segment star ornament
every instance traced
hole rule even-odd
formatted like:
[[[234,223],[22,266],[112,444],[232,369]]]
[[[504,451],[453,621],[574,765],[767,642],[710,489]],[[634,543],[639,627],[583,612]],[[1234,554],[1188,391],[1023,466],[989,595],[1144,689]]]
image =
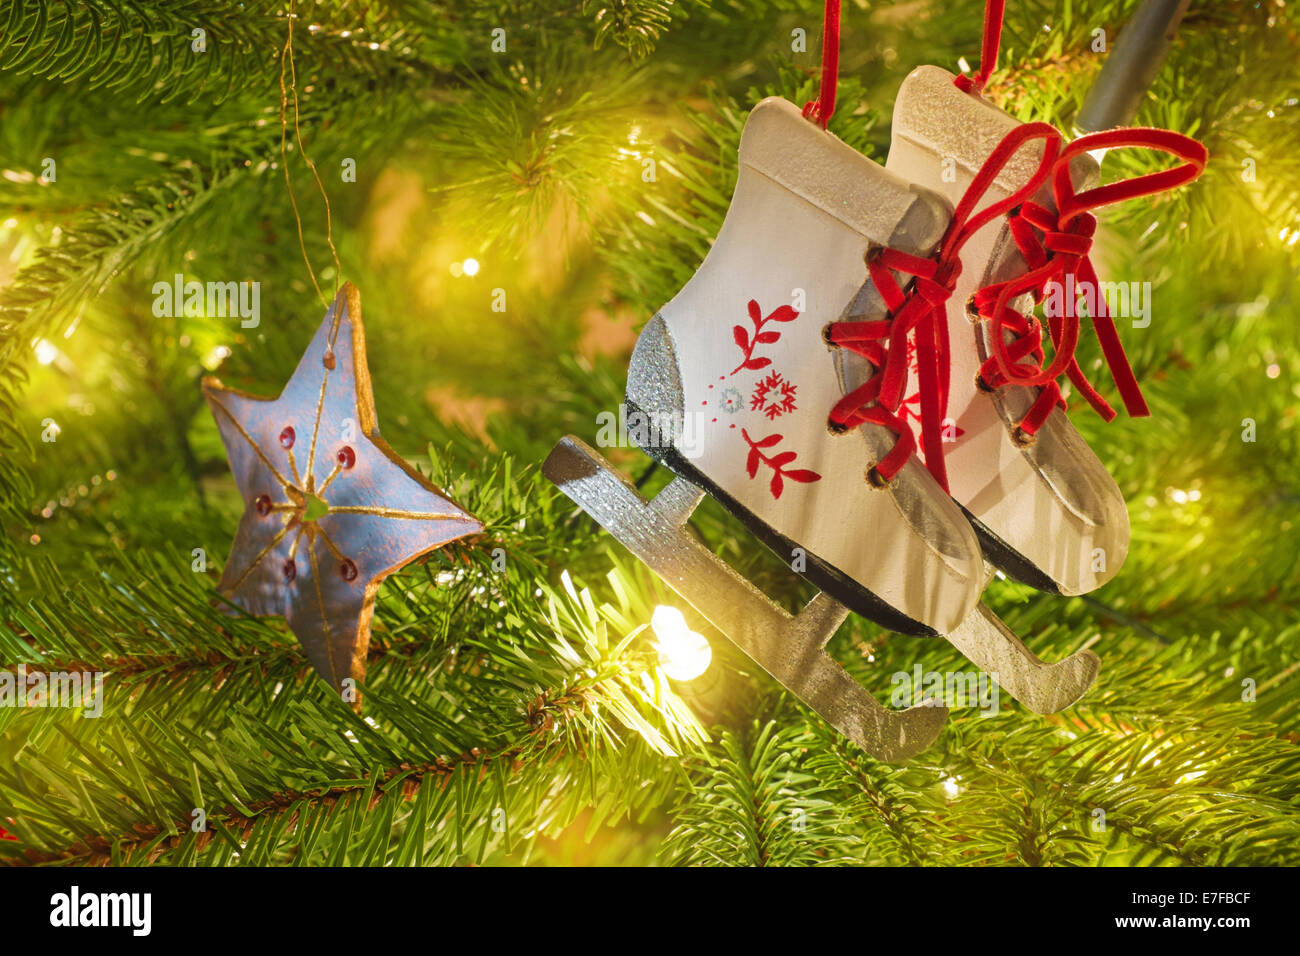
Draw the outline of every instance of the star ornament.
[[[245,509],[218,588],[232,603],[250,614],[284,616],[318,674],[339,691],[349,690],[364,674],[375,597],[382,578],[450,541],[479,532],[483,525],[401,459],[378,434],[357,289],[345,283],[279,398],[263,399],[225,387],[215,378],[205,378],[201,387],[217,423]]]

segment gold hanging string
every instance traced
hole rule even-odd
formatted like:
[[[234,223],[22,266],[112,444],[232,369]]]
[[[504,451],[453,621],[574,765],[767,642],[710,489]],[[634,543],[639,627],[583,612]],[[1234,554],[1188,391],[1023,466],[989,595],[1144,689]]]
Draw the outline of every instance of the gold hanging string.
[[[335,268],[335,294],[337,294],[341,273],[341,264],[332,236],[332,216],[330,202],[315,164],[306,152],[299,123],[299,106],[293,50],[293,35],[296,18],[296,0],[289,1],[287,38],[281,53],[280,90],[281,159],[286,186],[295,218],[301,252],[313,285],[322,303],[328,307],[329,303],[319,285],[306,248],[301,217],[292,186],[287,154],[287,111],[290,94],[292,95],[294,132],[298,150],[311,172],[324,203],[326,219],[326,237]],[[286,87],[286,69],[290,80]]]

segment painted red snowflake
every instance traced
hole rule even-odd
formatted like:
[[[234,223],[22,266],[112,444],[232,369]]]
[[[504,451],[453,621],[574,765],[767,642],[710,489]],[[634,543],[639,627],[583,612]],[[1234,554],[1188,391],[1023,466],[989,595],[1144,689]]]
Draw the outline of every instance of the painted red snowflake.
[[[773,372],[765,378],[759,380],[751,398],[751,410],[759,410],[771,420],[785,413],[795,411],[796,387],[777,372]]]

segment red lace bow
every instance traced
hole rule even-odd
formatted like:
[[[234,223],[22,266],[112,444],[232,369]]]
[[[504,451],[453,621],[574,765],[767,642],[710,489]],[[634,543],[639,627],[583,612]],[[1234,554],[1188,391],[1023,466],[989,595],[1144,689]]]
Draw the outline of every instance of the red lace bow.
[[[1206,149],[1193,139],[1167,130],[1132,127],[1083,136],[1064,149],[1052,168],[1052,191],[1058,213],[1030,201],[1008,215],[1010,233],[1030,269],[1021,276],[980,289],[972,305],[982,318],[990,319],[990,357],[980,369],[980,379],[989,389],[1008,384],[1043,388],[1019,428],[1026,440],[1035,434],[1055,406],[1066,406],[1057,380],[1064,373],[1095,410],[1108,422],[1116,413],[1082,372],[1075,358],[1080,326],[1077,295],[1090,292],[1093,305],[1088,314],[1108,366],[1129,415],[1144,416],[1149,412],[1120,341],[1089,255],[1098,222],[1090,210],[1114,203],[1150,195],[1191,182],[1201,174],[1207,159]],[[1076,193],[1070,171],[1070,160],[1084,152],[1117,147],[1150,148],[1184,160],[1174,167]],[[1028,293],[1039,303],[1056,282],[1064,309],[1046,309],[1047,328],[1055,355],[1046,367],[1041,323],[1031,315],[1024,315],[1009,306],[1014,297]]]

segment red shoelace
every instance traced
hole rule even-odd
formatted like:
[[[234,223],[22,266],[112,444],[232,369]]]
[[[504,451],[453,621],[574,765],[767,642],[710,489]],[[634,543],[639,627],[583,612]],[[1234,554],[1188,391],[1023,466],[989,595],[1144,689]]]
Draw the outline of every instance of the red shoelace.
[[[827,342],[863,356],[875,369],[868,381],[842,398],[829,413],[828,427],[841,433],[868,422],[886,427],[898,437],[893,447],[869,472],[871,482],[881,487],[896,475],[917,448],[911,429],[899,414],[908,380],[907,343],[912,335],[916,349],[922,445],[926,466],[943,488],[948,490],[943,435],[948,399],[950,360],[946,308],[961,270],[960,252],[969,237],[1004,213],[1012,236],[1028,267],[1024,275],[980,289],[969,303],[981,319],[991,320],[991,356],[980,369],[978,384],[989,391],[1007,383],[1042,389],[1016,431],[1017,439],[1028,444],[1054,408],[1065,405],[1058,380],[1064,374],[1108,422],[1116,414],[1079,369],[1075,354],[1081,324],[1072,291],[1060,315],[1048,314],[1047,324],[1054,354],[1047,367],[1041,322],[1010,307],[1012,299],[1027,293],[1039,304],[1053,281],[1071,291],[1091,286],[1093,305],[1089,317],[1125,406],[1132,416],[1147,415],[1147,408],[1106,306],[1089,254],[1097,224],[1093,209],[1175,188],[1199,177],[1208,157],[1204,146],[1180,133],[1150,128],[1117,129],[1085,136],[1062,148],[1063,136],[1048,124],[1034,123],[1015,128],[991,153],[960,200],[936,257],[927,260],[892,248],[874,248],[867,253],[867,269],[888,310],[883,320],[831,323],[824,332]],[[1184,160],[1172,168],[1077,192],[1069,171],[1070,160],[1082,153],[1120,147],[1150,148]],[[824,128],[833,110],[839,37],[839,1],[826,0],[821,92],[803,113]],[[975,208],[1015,152],[1033,138],[1045,141],[1040,163],[1031,179],[1012,194],[976,213]],[[958,89],[979,96],[995,68],[1006,0],[987,0],[979,72],[954,79]],[[1056,212],[1029,199],[1050,176]],[[894,273],[912,277],[905,292]]]
[[[1054,408],[1067,407],[1058,380],[1064,374],[1104,420],[1111,421],[1116,413],[1082,372],[1075,357],[1080,327],[1076,293],[1089,292],[1092,303],[1089,317],[1115,384],[1129,414],[1138,418],[1149,413],[1108,308],[1089,255],[1098,223],[1091,210],[1110,204],[1154,194],[1189,183],[1201,174],[1208,158],[1205,146],[1181,134],[1154,128],[1113,129],[1081,137],[1063,148],[1052,169],[1052,191],[1056,212],[1031,200],[1014,209],[1007,218],[1008,229],[1028,268],[1022,276],[978,290],[969,305],[979,319],[990,320],[990,356],[980,369],[976,385],[988,391],[1007,384],[1042,389],[1016,429],[1016,440],[1028,445]],[[1149,148],[1184,161],[1175,167],[1077,192],[1069,168],[1072,158],[1087,152],[1126,147]],[[953,82],[962,90],[979,96],[994,70],[999,50],[1005,0],[987,0],[979,71],[974,77],[960,76]],[[1054,282],[1063,291],[1061,315],[1044,310],[1054,358],[1047,364],[1040,320],[1009,307],[1015,297],[1030,293],[1038,306]]]
[[[893,449],[872,468],[871,481],[879,486],[893,478],[916,448],[911,430],[898,415],[908,384],[907,339],[912,335],[916,346],[922,441],[927,466],[945,488],[947,484],[942,445],[942,424],[946,414],[950,362],[946,308],[961,272],[960,251],[971,236],[988,224],[1024,202],[1042,186],[1053,168],[1060,146],[1060,134],[1047,123],[1023,124],[1006,135],[987,159],[958,204],[935,258],[927,259],[890,248],[875,247],[867,253],[867,269],[888,310],[884,319],[867,321],[840,321],[829,324],[824,333],[827,342],[861,355],[876,369],[866,383],[845,395],[834,407],[827,419],[832,431],[843,432],[864,423],[880,424],[898,435]],[[1041,139],[1045,147],[1034,175],[1017,191],[977,212],[975,208],[1014,154],[1028,142]],[[899,284],[894,272],[912,276],[907,293]]]

